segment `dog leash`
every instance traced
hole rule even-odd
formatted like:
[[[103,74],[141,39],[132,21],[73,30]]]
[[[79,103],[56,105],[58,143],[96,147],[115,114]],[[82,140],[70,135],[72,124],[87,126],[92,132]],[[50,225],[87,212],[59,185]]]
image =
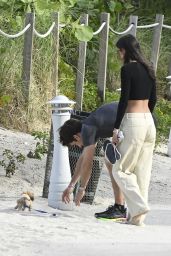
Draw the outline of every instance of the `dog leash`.
[[[57,216],[57,214],[56,213],[52,213],[41,210],[37,209],[32,209],[35,211],[41,213],[48,214],[52,216]]]

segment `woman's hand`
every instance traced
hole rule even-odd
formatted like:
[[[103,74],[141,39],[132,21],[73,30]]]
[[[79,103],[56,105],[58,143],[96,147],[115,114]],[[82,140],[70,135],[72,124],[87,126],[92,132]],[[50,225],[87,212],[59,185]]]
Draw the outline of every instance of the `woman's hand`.
[[[118,129],[114,129],[113,132],[112,143],[114,144],[118,144],[119,143],[118,134]]]

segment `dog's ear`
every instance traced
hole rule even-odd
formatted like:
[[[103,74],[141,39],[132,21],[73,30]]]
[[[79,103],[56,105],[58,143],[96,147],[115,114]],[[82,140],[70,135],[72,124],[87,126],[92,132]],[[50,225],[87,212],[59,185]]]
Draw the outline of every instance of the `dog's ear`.
[[[33,200],[34,202],[34,193],[27,191],[27,193],[29,196],[32,202]]]
[[[34,201],[34,194],[32,192],[30,196],[31,201]]]

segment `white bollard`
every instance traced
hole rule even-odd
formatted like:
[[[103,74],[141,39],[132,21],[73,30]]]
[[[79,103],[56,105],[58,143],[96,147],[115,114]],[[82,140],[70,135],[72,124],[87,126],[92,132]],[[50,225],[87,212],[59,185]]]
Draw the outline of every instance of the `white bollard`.
[[[171,157],[171,130],[170,128],[170,132],[168,144],[168,156]]]
[[[65,204],[62,200],[62,194],[68,185],[71,179],[71,174],[69,160],[68,152],[68,148],[63,146],[59,143],[59,134],[58,130],[69,118],[70,120],[70,110],[72,110],[71,105],[75,104],[75,102],[70,100],[65,96],[61,95],[54,97],[51,101],[48,102],[52,105],[52,120],[53,124],[54,144],[53,161],[51,174],[50,179],[49,191],[48,198],[48,205],[54,208],[56,208],[62,210],[72,210],[73,208],[73,202],[72,200],[70,204]]]

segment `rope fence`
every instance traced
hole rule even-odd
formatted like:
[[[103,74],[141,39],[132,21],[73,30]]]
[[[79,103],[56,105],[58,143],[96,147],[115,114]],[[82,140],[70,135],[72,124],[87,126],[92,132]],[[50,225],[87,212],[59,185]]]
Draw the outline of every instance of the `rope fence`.
[[[96,31],[93,31],[93,36],[99,35],[99,50],[98,73],[97,82],[98,92],[102,102],[103,102],[105,98],[106,78],[107,68],[108,48],[109,32],[118,35],[124,35],[129,33],[136,36],[137,29],[153,29],[153,34],[151,54],[151,58],[150,60],[154,67],[155,72],[157,71],[157,67],[159,55],[160,45],[161,40],[162,28],[171,29],[171,25],[163,24],[164,19],[164,15],[157,15],[154,24],[140,25],[137,24],[138,16],[130,16],[129,23],[128,27],[123,31],[117,31],[113,29],[110,25],[110,13],[101,13],[100,20],[100,25]],[[40,33],[36,30],[35,25],[35,17],[34,13],[26,13],[25,26],[23,30],[15,34],[10,34],[6,33],[0,29],[0,35],[4,36],[8,38],[16,38],[20,36],[24,35],[23,60],[23,79],[22,77],[24,92],[25,94],[29,95],[29,89],[31,81],[32,61],[32,56],[34,40],[34,36],[41,38],[45,38],[52,34],[52,46],[53,44],[52,58],[53,80],[54,87],[55,89],[58,83],[58,65],[56,61],[58,55],[59,49],[59,37],[60,29],[72,28],[72,24],[66,24],[60,23],[59,17],[59,13],[53,13],[52,23],[46,33]],[[87,42],[85,41],[79,41],[78,68],[76,83],[76,91],[78,96],[76,100],[77,102],[78,110],[82,110],[83,92],[85,77],[86,56]],[[88,14],[84,14],[80,19],[81,26],[88,26]],[[171,74],[169,71],[169,75]]]
[[[24,29],[16,34],[13,35],[9,34],[8,34],[4,32],[0,29],[0,34],[6,37],[11,38],[16,38],[23,35],[26,31],[30,28],[31,24],[28,24]]]
[[[41,33],[37,32],[35,28],[34,29],[34,34],[39,37],[41,38],[45,38],[50,35],[55,25],[55,23],[54,21],[48,31],[44,34],[39,34]]]
[[[136,27],[138,28],[153,28],[159,25],[159,23],[153,23],[155,24],[144,25],[140,25]]]
[[[127,33],[133,28],[134,24],[131,24],[126,30],[122,32],[118,32],[114,30],[110,27],[109,28],[112,33],[119,35],[126,34]]]
[[[106,22],[103,22],[97,31],[93,32],[93,35],[96,35],[100,33],[103,29],[106,24]]]
[[[13,39],[23,35],[26,31],[30,28],[31,24],[28,24],[24,29],[16,34],[11,35],[6,33],[0,29],[0,34],[8,38],[13,38]],[[39,37],[41,38],[45,38],[50,35],[55,25],[55,23],[54,21],[48,31],[44,34],[39,33],[34,27],[34,34]],[[110,25],[109,27],[110,31],[115,34],[120,35],[126,34],[127,33],[133,28],[134,24],[131,24],[127,29],[121,32],[115,31]],[[137,25],[137,27],[138,29],[151,28],[157,27],[160,24],[158,23],[153,23],[155,24],[143,25]],[[103,22],[97,31],[93,32],[93,35],[97,35],[102,31],[106,24],[106,22]],[[171,26],[163,24],[162,27],[164,28],[171,29]],[[62,28],[66,27],[66,25],[64,24],[59,24],[59,27]],[[85,24],[81,24],[81,26],[85,26]]]
[[[171,29],[171,26],[163,24],[163,26],[161,27]]]

